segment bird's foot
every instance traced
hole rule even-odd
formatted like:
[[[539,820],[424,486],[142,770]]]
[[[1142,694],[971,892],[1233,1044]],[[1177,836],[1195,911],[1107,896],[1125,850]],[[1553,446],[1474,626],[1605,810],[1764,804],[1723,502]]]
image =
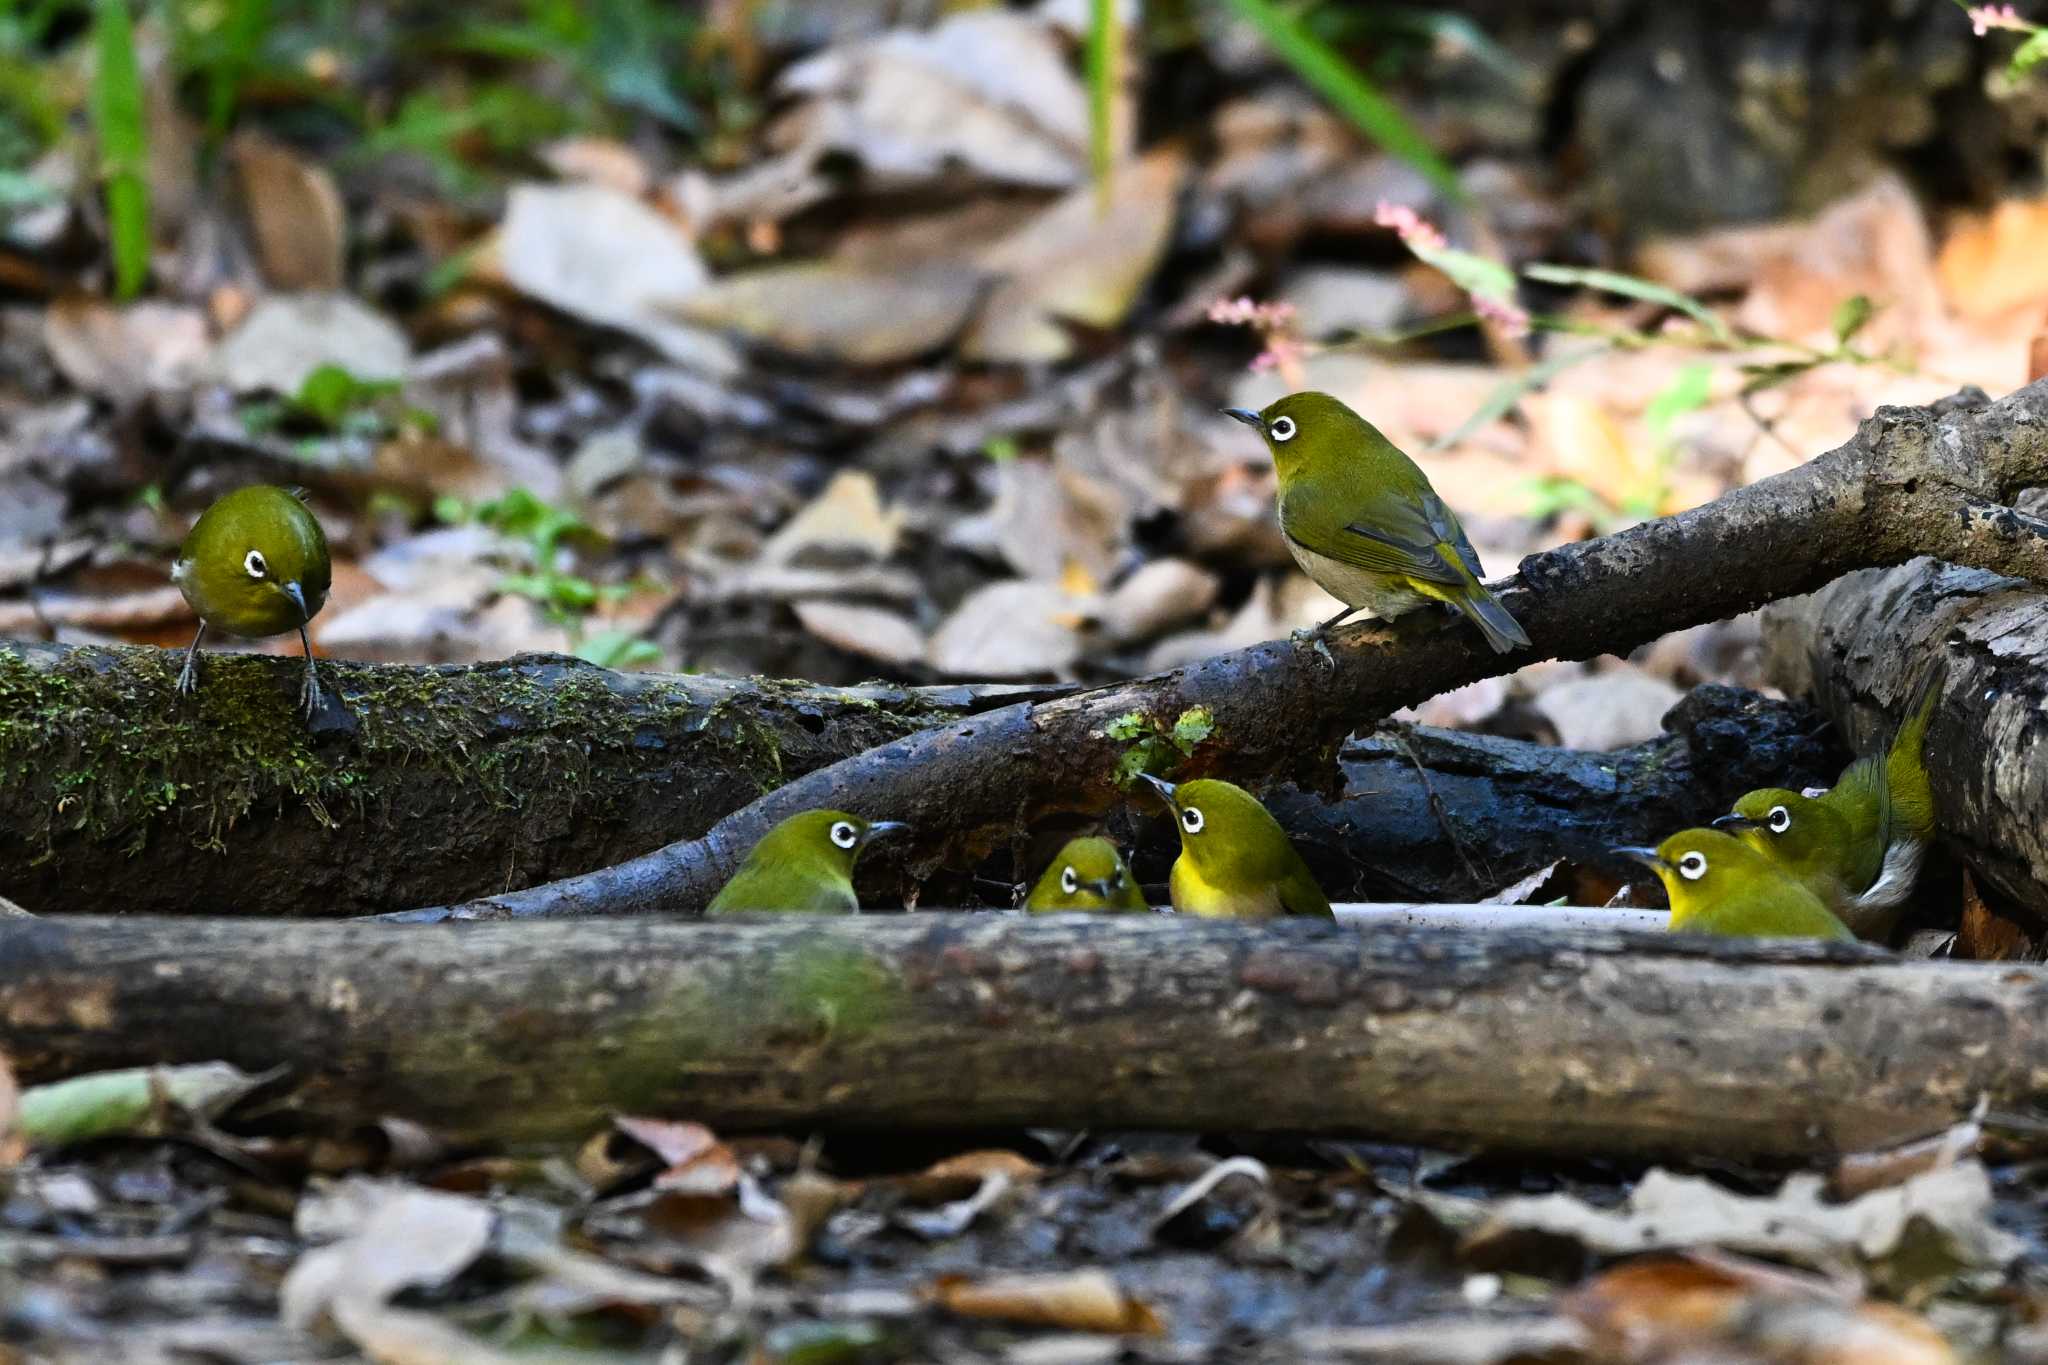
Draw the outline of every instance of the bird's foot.
[[[195,695],[198,688],[198,672],[195,654],[188,654],[176,683],[176,692],[182,696]]]
[[[299,706],[306,719],[311,720],[319,713],[323,705],[323,693],[314,670],[310,667],[306,669],[299,700]]]
[[[1291,640],[1296,648],[1308,647],[1319,657],[1325,665],[1334,670],[1334,658],[1328,647],[1326,629],[1320,626],[1313,628],[1299,628],[1291,632]]]

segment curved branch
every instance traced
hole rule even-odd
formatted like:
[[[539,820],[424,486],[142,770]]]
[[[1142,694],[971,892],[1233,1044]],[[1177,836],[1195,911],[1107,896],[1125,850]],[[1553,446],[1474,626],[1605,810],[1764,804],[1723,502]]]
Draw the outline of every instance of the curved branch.
[[[700,910],[759,835],[790,813],[825,806],[911,822],[915,830],[903,855],[913,872],[984,854],[1005,830],[1048,815],[1100,812],[1127,797],[1112,778],[1125,744],[1110,737],[1112,722],[1134,711],[1164,726],[1188,708],[1208,708],[1214,731],[1185,767],[1186,776],[1217,772],[1249,784],[1285,776],[1323,784],[1344,736],[1400,706],[1539,658],[1621,653],[1664,633],[1728,616],[1820,587],[1851,569],[1903,562],[1931,544],[1959,554],[1972,550],[1947,531],[1958,495],[2006,504],[2023,487],[2048,482],[2048,380],[1991,405],[1971,390],[1932,408],[1881,408],[1846,444],[1803,465],[1681,514],[1526,558],[1500,595],[1536,643],[1531,650],[1497,657],[1470,631],[1426,613],[1351,629],[1334,640],[1328,657],[1286,642],[1266,643],[1133,681],[1043,703],[1012,706],[907,737],[809,774],[722,820],[705,834],[602,871],[460,906],[412,912],[411,920],[517,918]]]

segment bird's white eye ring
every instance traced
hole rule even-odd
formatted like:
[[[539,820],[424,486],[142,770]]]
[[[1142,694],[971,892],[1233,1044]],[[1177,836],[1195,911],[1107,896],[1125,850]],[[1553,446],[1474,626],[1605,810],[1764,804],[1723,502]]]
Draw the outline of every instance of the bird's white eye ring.
[[[1282,416],[1273,421],[1268,428],[1269,435],[1277,442],[1285,442],[1293,438],[1297,431],[1297,424],[1292,417]]]
[[[1781,804],[1772,807],[1768,814],[1767,826],[1774,834],[1784,834],[1790,827],[1793,820],[1787,807]]]
[[[1697,850],[1685,854],[1678,863],[1678,869],[1681,875],[1689,880],[1697,880],[1705,875],[1708,866],[1706,857]]]
[[[244,563],[245,570],[252,579],[262,580],[267,576],[267,563],[260,551],[251,548],[245,556]]]
[[[1068,866],[1063,869],[1061,876],[1061,889],[1066,894],[1072,895],[1078,891],[1079,884],[1076,871],[1072,866]]]
[[[843,849],[853,849],[859,840],[859,833],[855,825],[847,821],[838,821],[833,824],[830,831],[830,837],[833,843]]]
[[[1205,821],[1203,814],[1199,808],[1189,807],[1182,810],[1181,815],[1181,822],[1185,830],[1191,834],[1199,833],[1203,830]]]

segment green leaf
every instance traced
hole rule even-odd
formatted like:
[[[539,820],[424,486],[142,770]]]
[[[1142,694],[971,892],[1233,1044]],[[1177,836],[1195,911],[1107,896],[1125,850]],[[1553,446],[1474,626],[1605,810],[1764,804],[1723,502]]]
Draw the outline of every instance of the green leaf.
[[[1105,732],[1108,738],[1120,741],[1136,740],[1146,733],[1148,726],[1145,716],[1141,713],[1133,711],[1120,716],[1110,723]]]
[[[1511,412],[1528,393],[1540,388],[1566,369],[1610,351],[1612,346],[1601,344],[1554,356],[1502,381],[1457,428],[1429,443],[1427,449],[1434,451],[1457,445],[1476,431]]]
[[[127,0],[94,0],[94,44],[97,63],[91,93],[92,115],[100,146],[117,297],[127,299],[138,293],[148,272],[151,241],[144,101]]]
[[[1228,0],[1229,6],[1260,34],[1276,54],[1373,142],[1421,171],[1444,194],[1462,203],[1467,197],[1454,171],[1429,144],[1414,124],[1339,54],[1306,29],[1291,11],[1267,0]]]
[[[576,656],[601,667],[626,670],[645,667],[660,662],[662,655],[658,646],[630,631],[621,629],[607,629],[588,636],[575,650]]]
[[[1113,168],[1113,111],[1118,72],[1118,51],[1121,32],[1115,16],[1116,0],[1091,0],[1085,59],[1085,73],[1089,98],[1090,138],[1090,165],[1100,210],[1108,210]]]
[[[1826,358],[1815,358],[1743,365],[1739,369],[1748,377],[1741,390],[1742,396],[1747,397],[1780,385],[1814,368]]]
[[[2014,52],[2009,62],[2007,73],[2010,78],[2017,79],[2048,57],[2048,29],[2037,29]]]
[[[1213,713],[1207,706],[1196,706],[1183,711],[1174,724],[1171,734],[1172,741],[1183,754],[1191,754],[1197,746],[1214,732],[1215,727]]]
[[[358,378],[342,366],[326,362],[307,375],[293,401],[302,412],[331,429],[339,428],[355,410],[398,392],[401,386],[397,380],[366,381]]]
[[[1708,307],[1690,296],[1647,280],[1614,271],[1537,263],[1523,267],[1523,275],[1542,282],[1581,286],[1657,304],[1682,312],[1702,325],[1719,344],[1732,344],[1734,338],[1726,323]]]
[[[1676,419],[1703,406],[1709,397],[1713,367],[1710,362],[1698,361],[1684,366],[1667,386],[1651,400],[1645,409],[1645,422],[1651,432],[1660,443],[1668,441],[1670,427]]]
[[[1834,312],[1831,324],[1838,348],[1846,347],[1870,320],[1876,310],[1868,296],[1859,293],[1843,301]]]
[[[1119,786],[1132,786],[1148,768],[1151,756],[1150,745],[1140,744],[1129,749],[1119,756],[1114,773],[1115,780]]]

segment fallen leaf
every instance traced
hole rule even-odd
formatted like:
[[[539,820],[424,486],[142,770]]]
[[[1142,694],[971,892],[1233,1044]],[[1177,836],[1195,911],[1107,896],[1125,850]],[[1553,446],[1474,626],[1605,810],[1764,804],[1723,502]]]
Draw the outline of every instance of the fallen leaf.
[[[362,382],[403,378],[411,355],[410,343],[396,324],[350,295],[318,293],[267,296],[258,302],[238,327],[224,339],[214,354],[213,369],[237,393],[268,392],[289,396],[298,393],[309,375],[323,366],[337,366]]]
[[[766,564],[798,564],[821,558],[827,562],[842,562],[847,558],[879,561],[888,559],[896,549],[902,525],[902,512],[884,508],[874,477],[862,471],[850,470],[837,473],[821,492],[779,528],[761,547],[759,559]]]
[[[686,299],[674,308],[675,315],[693,324],[729,332],[789,354],[836,363],[879,366],[910,360],[940,348],[958,333],[986,291],[989,275],[968,264],[940,261],[898,270],[874,271],[847,262],[830,260],[763,267],[716,282]]]
[[[1969,319],[1984,320],[2015,308],[2048,300],[2048,199],[2003,199],[1987,213],[1964,215],[1952,225],[1937,259],[1936,270],[1944,295],[1959,314]]]
[[[1059,362],[1072,354],[1075,342],[1063,323],[1073,322],[1106,329],[1122,322],[1152,274],[1170,239],[1186,164],[1185,154],[1169,147],[1115,169],[1106,204],[1091,186],[1074,190],[1032,222],[978,254],[977,264],[1006,279],[989,297],[959,346],[964,358],[995,363]]]
[[[898,667],[920,662],[926,657],[927,639],[910,618],[887,609],[829,600],[805,600],[792,603],[793,612],[805,631],[833,646],[859,656]]]
[[[1556,729],[1560,746],[1602,752],[1652,739],[1663,733],[1662,717],[1685,696],[1672,684],[1631,667],[1611,669],[1546,688],[1534,698],[1535,709]]]
[[[836,46],[784,70],[775,87],[781,95],[808,97],[807,102],[770,128],[769,141],[780,148],[801,148],[811,162],[825,152],[842,152],[858,160],[872,183],[883,188],[922,184],[957,166],[988,180],[1063,189],[1085,177],[1088,118],[1087,98],[1070,65],[1060,36],[1035,16],[998,9],[974,9],[950,15],[927,30],[894,29],[869,42]]]
[[[932,1210],[899,1209],[891,1219],[895,1224],[928,1241],[947,1240],[961,1235],[985,1212],[1003,1201],[1013,1189],[1015,1183],[1009,1175],[1001,1171],[991,1171],[983,1177],[974,1194]]]
[[[696,1195],[724,1195],[734,1191],[740,1178],[739,1162],[730,1149],[720,1142],[710,1129],[699,1123],[617,1116],[613,1121],[618,1130],[654,1151],[668,1166],[655,1178],[655,1188]]]
[[[99,1072],[30,1088],[20,1095],[17,1118],[18,1133],[34,1147],[58,1147],[110,1136],[156,1136],[175,1130],[186,1116],[209,1121],[273,1078],[275,1073],[252,1075],[222,1061],[156,1068],[146,1067]]]
[[[1148,561],[1108,593],[1097,608],[1096,617],[1109,637],[1128,644],[1151,639],[1165,631],[1203,616],[1214,603],[1221,587],[1217,576],[1181,558],[1164,558]]]
[[[294,149],[251,130],[236,133],[227,149],[264,278],[272,288],[282,291],[331,291],[343,288],[347,245],[347,221],[341,197],[331,174],[323,166],[299,155]]]
[[[1762,1265],[1745,1274],[1741,1262],[1659,1258],[1618,1266],[1564,1297],[1561,1307],[1591,1333],[1603,1359],[1645,1363],[1681,1358],[1724,1358],[1729,1347],[1784,1365],[1952,1365],[1957,1358],[1940,1333],[1924,1319],[1894,1305],[1856,1301],[1824,1282],[1816,1283]]]
[[[1987,1100],[1981,1098],[1970,1119],[1932,1136],[1877,1151],[1845,1154],[1838,1162],[1829,1179],[1829,1191],[1838,1199],[1851,1199],[1876,1189],[1895,1185],[1929,1170],[1951,1165],[1963,1157],[1980,1155],[1984,1142],[1983,1117],[1988,1108]]]
[[[539,159],[561,179],[589,182],[635,198],[643,197],[651,186],[651,176],[645,160],[630,147],[616,139],[592,136],[578,136],[558,139],[542,146],[538,151]]]
[[[1299,1360],[1369,1362],[1375,1365],[1520,1365],[1534,1361],[1577,1361],[1589,1343],[1585,1331],[1575,1323],[1558,1316],[1429,1318],[1388,1326],[1311,1328],[1295,1332],[1289,1341]]]
[[[764,1191],[752,1177],[741,1174],[729,1193],[703,1194],[680,1189],[650,1189],[600,1202],[592,1208],[583,1226],[590,1235],[620,1243],[633,1258],[662,1267],[681,1263],[698,1267],[740,1293],[748,1292],[760,1270],[786,1263],[801,1252],[806,1232],[785,1205]]]
[[[1082,655],[1082,640],[1076,625],[1077,603],[1055,585],[1035,581],[1011,580],[985,585],[964,599],[929,638],[926,659],[935,670],[953,676],[999,679],[1067,673]]]
[[[2021,923],[1993,908],[1985,899],[1966,867],[1962,873],[1962,914],[1952,954],[1957,959],[1983,961],[2037,961],[2041,957],[2031,935]]]
[[[4,1171],[17,1163],[27,1151],[27,1140],[16,1132],[20,1091],[7,1057],[0,1052],[0,1171]]]
[[[1607,409],[1572,392],[1552,392],[1527,396],[1522,402],[1536,437],[1536,454],[1549,472],[1579,484],[1618,507],[1630,505],[1658,487],[1663,479],[1661,464],[1649,440],[1632,438]]]
[[[59,299],[44,310],[43,341],[59,371],[76,387],[125,405],[137,402],[154,392],[180,391],[191,385],[203,371],[212,348],[204,313],[199,309],[161,302],[142,302],[119,306],[88,298]]]
[[[477,1199],[356,1177],[320,1195],[303,1199],[295,1224],[302,1238],[339,1234],[341,1239],[301,1254],[279,1289],[279,1312],[286,1325],[302,1330],[343,1304],[380,1307],[400,1290],[441,1286],[469,1267],[490,1243],[495,1218],[489,1206]]]
[[[1929,1279],[1943,1278],[1944,1268],[1999,1268],[2019,1253],[2019,1241],[1992,1223],[1990,1181],[1981,1163],[1967,1159],[1842,1204],[1827,1200],[1823,1178],[1804,1173],[1790,1176],[1774,1195],[1739,1195],[1709,1180],[1652,1169],[1618,1209],[1597,1208],[1565,1194],[1510,1198],[1480,1211],[1481,1223],[1465,1238],[1464,1253],[1478,1256],[1516,1236],[1533,1232],[1571,1239],[1597,1255],[1624,1255],[1662,1249],[1717,1247],[1827,1269],[1854,1264],[1876,1272],[1895,1256],[1914,1262],[1900,1271]]]
[[[1175,1195],[1153,1221],[1149,1232],[1155,1240],[1177,1246],[1205,1249],[1227,1243],[1239,1251],[1269,1252],[1278,1248],[1280,1233],[1270,1174],[1264,1164],[1246,1155],[1219,1161]],[[1231,1181],[1232,1192],[1227,1196],[1219,1189]]]
[[[1158,1336],[1165,1330],[1159,1315],[1147,1304],[1127,1294],[1108,1271],[1091,1269],[1078,1271],[984,1276],[941,1275],[920,1294],[925,1300],[957,1316],[1077,1331]]]
[[[509,287],[582,320],[628,332],[676,362],[721,377],[738,372],[739,358],[723,340],[674,318],[674,308],[706,286],[710,275],[693,245],[678,226],[638,199],[597,184],[515,185],[491,252],[479,263],[480,274],[496,273]]]
[[[500,1352],[488,1342],[425,1312],[391,1307],[381,1301],[343,1294],[331,1304],[331,1316],[341,1331],[378,1365],[524,1365],[533,1357]]]

